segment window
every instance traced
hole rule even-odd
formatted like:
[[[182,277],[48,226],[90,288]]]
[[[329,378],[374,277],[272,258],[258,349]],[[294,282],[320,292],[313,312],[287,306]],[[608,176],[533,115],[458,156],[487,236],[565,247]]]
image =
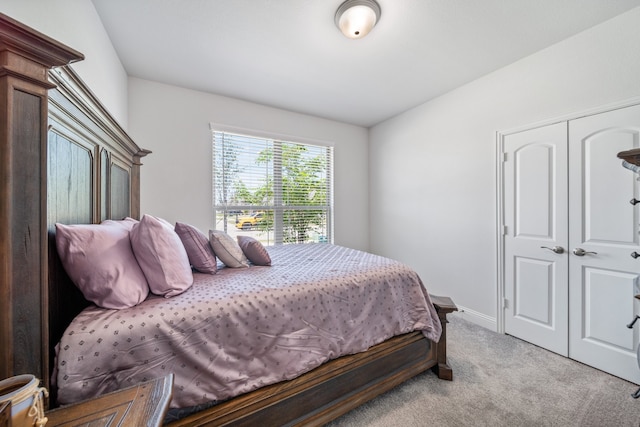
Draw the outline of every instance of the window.
[[[214,130],[212,134],[213,148],[213,179],[215,227],[226,232],[232,236],[249,235],[267,245],[293,243],[332,242],[332,195],[333,177],[332,173],[333,147],[247,136]]]

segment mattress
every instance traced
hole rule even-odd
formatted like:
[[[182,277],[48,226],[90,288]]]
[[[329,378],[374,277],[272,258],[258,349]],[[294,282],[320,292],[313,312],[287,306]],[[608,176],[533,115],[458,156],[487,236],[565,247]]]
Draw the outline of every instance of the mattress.
[[[194,273],[194,284],[182,294],[169,298],[151,296],[139,305],[124,310],[111,310],[90,306],[80,313],[68,327],[56,348],[56,368],[51,382],[57,387],[58,404],[68,404],[171,373],[175,374],[171,408],[189,407],[212,401],[221,401],[267,385],[294,378],[330,360],[344,355],[358,353],[393,336],[418,330],[431,340],[439,341],[441,326],[426,289],[416,272],[403,263],[368,253],[332,244],[299,244],[268,247],[273,265],[244,268],[222,268],[214,275]]]

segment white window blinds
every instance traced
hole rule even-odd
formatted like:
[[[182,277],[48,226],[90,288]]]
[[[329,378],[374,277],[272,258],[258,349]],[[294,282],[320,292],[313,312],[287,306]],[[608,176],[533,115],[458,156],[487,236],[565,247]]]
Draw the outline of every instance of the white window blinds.
[[[232,236],[249,235],[266,244],[328,242],[332,241],[332,175],[333,151],[331,147],[247,136],[223,132],[213,131],[213,173],[214,211],[217,229],[223,230]]]

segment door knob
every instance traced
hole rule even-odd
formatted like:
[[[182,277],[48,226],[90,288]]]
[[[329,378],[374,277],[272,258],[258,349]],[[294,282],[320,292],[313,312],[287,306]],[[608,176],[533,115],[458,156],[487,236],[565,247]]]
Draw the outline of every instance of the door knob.
[[[554,246],[553,248],[544,246],[541,246],[541,248],[547,249],[552,251],[557,254],[561,254],[564,253],[564,248],[560,246]]]
[[[573,251],[574,255],[579,256],[583,256],[587,254],[597,254],[597,252],[589,251],[585,251],[584,249],[580,248],[575,248]]]
[[[636,258],[640,257],[640,254],[635,251],[630,254],[632,258],[633,257],[634,259],[638,259]]]
[[[640,200],[639,200],[635,198],[634,198],[630,200],[630,204],[634,205],[634,206],[639,203],[640,203]]]

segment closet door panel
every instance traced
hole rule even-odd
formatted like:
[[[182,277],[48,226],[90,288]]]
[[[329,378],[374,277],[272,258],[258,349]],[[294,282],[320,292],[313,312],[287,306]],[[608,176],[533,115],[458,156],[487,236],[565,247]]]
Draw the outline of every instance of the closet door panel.
[[[630,255],[639,249],[638,208],[630,204],[629,200],[638,196],[638,182],[635,175],[621,166],[616,153],[638,147],[640,139],[640,106],[634,106],[569,121],[569,243],[571,251],[569,266],[569,292],[570,296],[569,315],[569,355],[574,359],[634,382],[640,383],[640,375],[635,352],[638,342],[638,331],[624,327],[634,318],[634,295],[639,293],[640,261]]]
[[[567,177],[566,173],[567,153],[567,136],[565,122],[508,135],[504,139],[505,160],[504,165],[504,213],[506,233],[504,237],[505,247],[505,332],[566,356],[568,352],[567,340],[568,270],[566,249],[567,245]]]
[[[582,138],[579,143],[574,149],[580,150],[584,157],[581,166],[583,171],[582,186],[579,190],[583,191],[582,208],[585,213],[583,228],[579,231],[581,235],[575,237],[582,242],[638,245],[638,222],[634,221],[635,211],[629,205],[630,195],[635,194],[636,184],[628,170],[620,167],[620,162],[615,153],[632,148],[638,143],[638,130],[623,128],[608,128]],[[573,128],[579,125],[571,123]]]

